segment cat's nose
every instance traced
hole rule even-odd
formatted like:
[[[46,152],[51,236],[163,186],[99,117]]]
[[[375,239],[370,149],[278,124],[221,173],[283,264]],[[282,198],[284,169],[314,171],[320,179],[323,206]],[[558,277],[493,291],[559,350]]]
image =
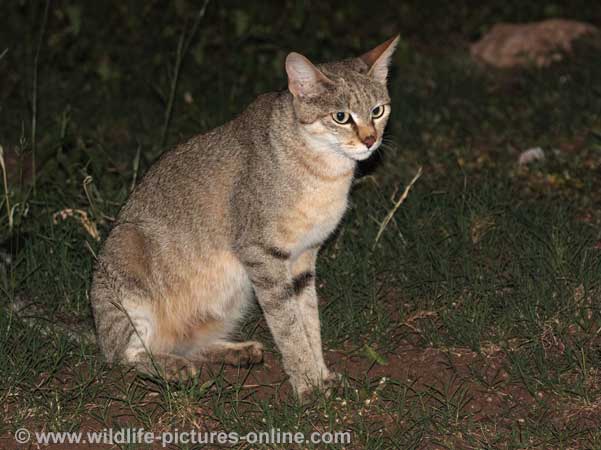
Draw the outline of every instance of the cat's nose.
[[[363,144],[365,144],[368,149],[372,147],[376,141],[376,137],[372,135],[370,135],[362,139]]]

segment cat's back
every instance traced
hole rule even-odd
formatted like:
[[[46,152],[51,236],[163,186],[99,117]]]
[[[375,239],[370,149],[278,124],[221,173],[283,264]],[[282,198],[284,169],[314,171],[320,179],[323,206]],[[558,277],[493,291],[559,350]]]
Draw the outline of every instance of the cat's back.
[[[261,170],[264,175],[271,171],[264,163],[270,160],[270,129],[274,110],[280,108],[282,93],[268,93],[258,96],[239,116],[228,122],[205,133],[197,135],[163,153],[151,167],[131,194],[119,215],[120,221],[165,221],[169,222],[186,220],[189,216],[204,216],[218,212],[223,216],[230,197],[237,184],[248,182],[250,172],[254,172],[259,161],[263,161]]]

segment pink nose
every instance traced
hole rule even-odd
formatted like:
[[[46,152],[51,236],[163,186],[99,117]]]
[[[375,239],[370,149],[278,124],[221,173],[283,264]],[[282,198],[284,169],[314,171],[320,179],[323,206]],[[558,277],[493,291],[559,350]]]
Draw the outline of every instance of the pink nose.
[[[368,149],[372,147],[376,141],[376,140],[375,136],[371,135],[368,136],[362,139],[362,141],[366,146]]]

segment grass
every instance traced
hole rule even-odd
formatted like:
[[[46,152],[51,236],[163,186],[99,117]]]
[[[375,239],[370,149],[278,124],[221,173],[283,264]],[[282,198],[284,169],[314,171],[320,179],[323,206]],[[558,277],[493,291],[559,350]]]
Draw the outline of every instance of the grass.
[[[364,167],[354,187],[349,212],[318,260],[318,283],[327,357],[345,377],[333,395],[303,407],[288,396],[278,356],[258,312],[245,323],[240,334],[260,339],[268,345],[267,367],[235,370],[213,368],[194,383],[170,385],[103,364],[94,342],[73,340],[72,333],[92,329],[88,292],[94,256],[101,244],[83,225],[86,216],[103,238],[134,183],[164,149],[160,144],[164,134],[168,146],[228,120],[259,92],[284,87],[282,63],[287,50],[300,50],[317,60],[351,56],[388,37],[384,18],[376,18],[369,31],[360,26],[366,6],[359,3],[342,8],[315,5],[314,15],[292,2],[282,7],[210,4],[188,51],[173,54],[198,10],[184,2],[175,2],[164,11],[140,2],[64,2],[52,5],[45,25],[42,4],[13,2],[4,14],[11,19],[0,30],[2,45],[0,99],[0,138],[9,179],[0,206],[2,249],[13,261],[0,267],[0,406],[0,447],[13,447],[12,433],[18,429],[70,431],[126,426],[158,430],[189,429],[237,431],[351,431],[353,448],[601,448],[601,356],[600,350],[601,201],[601,51],[594,39],[579,44],[574,55],[548,69],[498,72],[477,67],[469,58],[464,45],[499,20],[535,20],[556,14],[600,23],[600,8],[553,4],[523,7],[515,2],[490,2],[474,11],[461,3],[451,11],[415,2],[390,5],[405,39],[396,56],[390,86],[394,107],[385,147]],[[424,171],[377,240],[381,224],[421,165]],[[520,168],[516,159],[523,149],[542,146],[546,159]],[[34,193],[30,168],[33,130],[38,170]],[[35,130],[31,122],[31,79],[37,75]],[[53,221],[54,214],[71,207],[86,214]],[[16,315],[12,303],[28,306]],[[421,17],[429,7],[432,14],[426,24]],[[177,65],[177,86],[173,88],[174,61]],[[35,47],[44,27],[39,56]]]

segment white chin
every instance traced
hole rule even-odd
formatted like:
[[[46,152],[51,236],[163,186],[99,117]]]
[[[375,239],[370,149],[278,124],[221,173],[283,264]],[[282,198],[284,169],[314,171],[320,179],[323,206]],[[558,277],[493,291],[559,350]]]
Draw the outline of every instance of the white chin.
[[[371,151],[366,151],[362,153],[356,153],[348,155],[353,159],[357,161],[361,161],[365,160],[369,158],[373,152]]]
[[[373,154],[377,147],[378,146],[375,146],[367,150],[366,148],[356,150],[346,151],[346,155],[350,158],[357,161],[362,161],[367,159]]]

